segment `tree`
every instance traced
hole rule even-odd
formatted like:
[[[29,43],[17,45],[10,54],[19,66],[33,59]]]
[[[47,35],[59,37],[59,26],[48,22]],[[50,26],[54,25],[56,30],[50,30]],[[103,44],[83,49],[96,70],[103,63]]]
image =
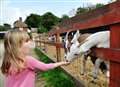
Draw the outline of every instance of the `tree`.
[[[87,12],[89,10],[86,8],[79,7],[76,12],[76,15]]]
[[[4,26],[0,25],[0,31],[5,31],[5,30]]]
[[[7,31],[8,30],[11,29],[11,25],[6,23],[5,22],[4,27]]]
[[[11,25],[6,23],[2,25],[0,25],[0,31],[6,31],[11,29]]]
[[[86,7],[79,7],[76,12],[76,15],[90,11],[94,9],[96,9],[104,6],[104,4],[99,3],[95,5],[90,5]]]
[[[61,22],[65,20],[69,19],[69,16],[65,14],[61,16],[63,17],[60,19],[60,23]]]
[[[39,32],[37,33],[45,33],[49,31],[44,27],[42,25],[40,26],[39,27],[37,31]]]
[[[95,8],[99,8],[104,6],[104,4],[99,3],[97,4],[96,4]]]
[[[29,27],[38,28],[41,21],[41,16],[36,14],[29,14],[31,15],[27,17],[25,21],[25,22]]]
[[[57,25],[59,22],[60,18],[59,18],[51,13],[52,12],[49,12],[45,13],[43,16],[42,14],[42,18],[41,25],[44,25],[42,26],[48,30],[48,31],[52,29],[52,26]]]
[[[60,19],[61,18],[59,18],[50,12],[48,12],[42,15],[42,16],[35,14],[29,14],[31,15],[27,17],[25,21],[26,24],[30,27],[40,28],[43,27],[41,28],[45,27],[43,28],[47,29],[47,31],[51,30],[53,28],[51,27],[59,23]]]

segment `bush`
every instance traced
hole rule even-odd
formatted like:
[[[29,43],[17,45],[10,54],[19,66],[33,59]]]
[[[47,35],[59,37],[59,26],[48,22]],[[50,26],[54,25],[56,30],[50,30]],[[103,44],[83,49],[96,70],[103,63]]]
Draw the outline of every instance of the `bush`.
[[[64,71],[59,68],[55,68],[57,69],[49,70],[49,71],[38,74],[39,75],[40,75],[46,79],[46,86],[44,87],[75,87],[74,81],[67,75],[63,72]],[[39,56],[40,61],[42,61],[46,63],[48,63],[52,62],[49,58],[40,51],[40,49],[36,48],[35,49],[36,54]]]
[[[48,31],[45,27],[41,26],[40,25],[37,32],[40,33],[46,33]]]

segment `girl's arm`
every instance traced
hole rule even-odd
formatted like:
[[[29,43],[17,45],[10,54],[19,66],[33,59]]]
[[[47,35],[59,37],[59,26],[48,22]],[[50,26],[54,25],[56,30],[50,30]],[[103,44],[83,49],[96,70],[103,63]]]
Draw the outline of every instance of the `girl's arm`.
[[[54,66],[55,68],[60,66],[69,64],[71,62],[67,62],[64,61],[60,62],[54,63]]]
[[[52,63],[46,64],[30,56],[26,59],[28,59],[28,67],[34,70],[34,69],[38,69],[42,71],[46,71],[52,69],[53,69],[62,65],[66,65],[70,63],[68,62],[64,62]]]

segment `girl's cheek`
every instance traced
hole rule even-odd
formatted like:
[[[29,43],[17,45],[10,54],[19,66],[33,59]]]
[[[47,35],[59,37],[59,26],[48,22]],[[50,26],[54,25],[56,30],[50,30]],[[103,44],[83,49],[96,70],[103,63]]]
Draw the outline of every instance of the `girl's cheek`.
[[[24,54],[29,54],[31,49],[35,48],[35,42],[31,41],[27,42],[22,45],[22,50]]]
[[[21,48],[21,50],[24,54],[28,54],[29,52],[29,48],[27,44],[23,44]]]
[[[35,48],[35,42],[34,41],[30,41],[28,44],[28,47],[31,49]]]

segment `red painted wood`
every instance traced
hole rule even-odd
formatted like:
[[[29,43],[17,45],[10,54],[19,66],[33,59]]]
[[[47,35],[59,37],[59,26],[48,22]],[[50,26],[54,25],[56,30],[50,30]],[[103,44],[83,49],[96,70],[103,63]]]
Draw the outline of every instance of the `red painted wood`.
[[[118,62],[110,61],[110,77],[111,75],[110,80],[110,87],[120,87],[120,62]],[[111,37],[110,42],[110,47],[113,48],[119,48],[120,50],[120,24],[118,24],[110,26],[111,30],[111,34],[110,39]],[[114,55],[113,58],[114,60]]]
[[[58,33],[63,33],[68,31],[72,31],[85,29],[98,27],[103,26],[109,25],[111,29],[110,42],[110,50],[109,48],[107,49],[103,48],[105,49],[100,48],[98,49],[94,49],[97,55],[102,58],[106,59],[110,61],[110,85],[108,86],[113,87],[120,87],[120,24],[116,24],[119,23],[120,23],[120,2],[116,4],[116,3],[113,4],[108,6],[111,10],[109,12],[102,15],[88,20],[84,22],[80,22],[72,23],[70,22],[69,28],[67,27],[65,28],[64,26],[62,29],[52,32],[49,33],[49,35],[50,35]]]
[[[110,26],[111,30],[111,40],[110,38],[111,43],[110,44],[111,48],[120,48],[120,24],[118,24]]]
[[[120,63],[120,49],[106,48],[95,48],[91,50],[94,51],[97,55],[97,57],[102,58],[106,60],[109,60],[115,62]]]
[[[109,87],[120,87],[120,24],[114,24],[116,25],[111,25],[110,28],[111,28],[110,39],[110,48],[101,48],[93,49],[96,53],[99,58],[103,58],[110,61],[110,82]]]
[[[60,30],[56,30],[48,33],[50,34],[48,35],[52,35],[58,33],[63,33],[69,31],[75,31],[79,29],[80,30],[91,28],[100,27],[100,26],[104,26],[117,23],[120,23],[120,1],[110,4],[107,5],[102,8],[102,10],[107,9],[105,10],[109,10],[100,14],[97,14],[99,11],[99,9],[97,9],[94,11],[93,12],[94,16],[96,12],[96,14],[95,18],[91,13],[91,16],[88,15],[87,19],[85,16],[85,19],[80,17],[78,17],[79,18],[84,21],[79,21],[78,22],[77,16],[74,17],[65,22],[65,24],[63,21],[62,25],[64,23],[64,25],[59,28],[61,28]],[[78,15],[81,16],[86,15],[92,12],[88,12],[87,14]],[[64,27],[66,25],[69,27]],[[71,22],[74,21],[76,22]]]
[[[63,33],[69,31],[84,30],[85,29],[92,28],[90,29],[97,27],[109,25],[117,23],[120,23],[120,7],[116,8],[118,9],[114,9],[108,13],[93,19],[89,20],[85,22],[81,23],[80,22],[72,24],[72,25],[71,29],[67,29],[67,28],[62,29],[50,32],[49,31],[49,35],[52,35],[58,33]]]

